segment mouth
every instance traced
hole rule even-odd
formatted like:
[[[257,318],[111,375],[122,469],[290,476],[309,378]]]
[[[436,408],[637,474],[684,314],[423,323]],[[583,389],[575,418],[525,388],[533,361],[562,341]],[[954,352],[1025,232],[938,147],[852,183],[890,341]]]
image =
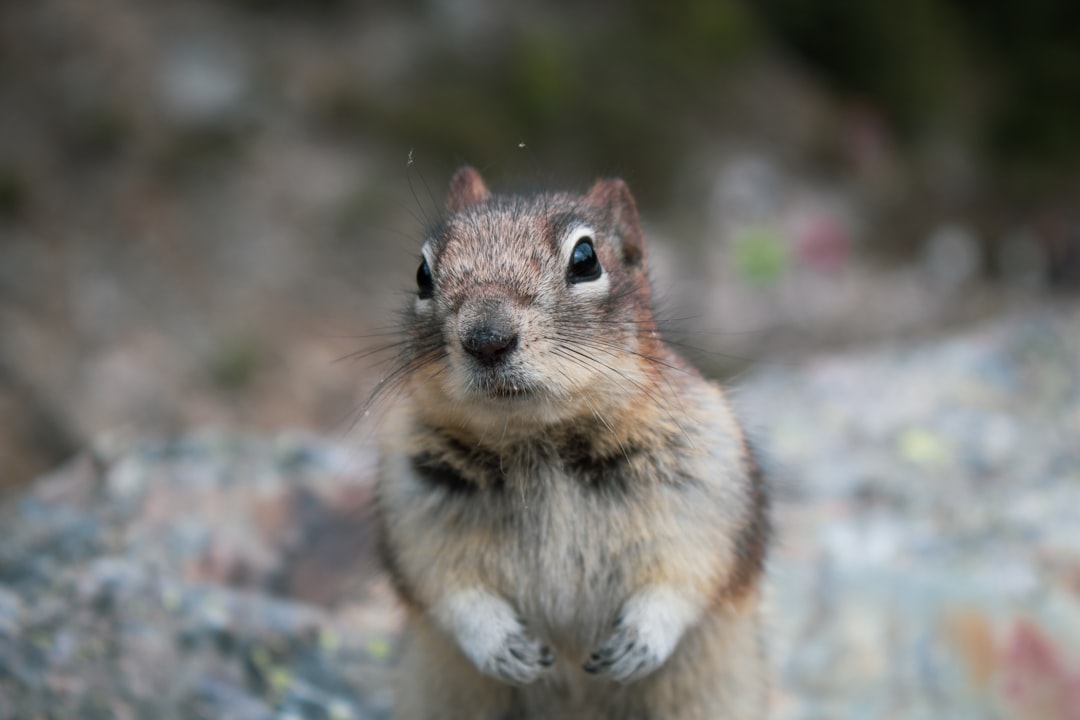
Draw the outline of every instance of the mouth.
[[[474,394],[485,399],[504,401],[527,400],[535,395],[535,388],[518,378],[506,377],[501,373],[478,373],[474,378]]]
[[[528,388],[520,385],[512,384],[499,384],[488,389],[488,396],[497,399],[524,399],[532,396],[532,391]]]
[[[534,392],[528,387],[520,383],[505,381],[498,381],[482,384],[478,389],[480,394],[485,398],[497,400],[522,400],[530,398]]]

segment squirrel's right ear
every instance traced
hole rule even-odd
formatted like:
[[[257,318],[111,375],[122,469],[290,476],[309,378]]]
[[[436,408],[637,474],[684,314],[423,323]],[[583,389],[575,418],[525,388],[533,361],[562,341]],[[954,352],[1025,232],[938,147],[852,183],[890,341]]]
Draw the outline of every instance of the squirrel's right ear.
[[[465,208],[481,203],[490,197],[490,192],[480,174],[475,168],[465,165],[456,171],[450,183],[447,199],[447,208],[449,212],[455,213]]]
[[[605,214],[609,223],[614,227],[620,239],[624,262],[631,266],[640,266],[644,260],[644,239],[635,201],[625,181],[616,178],[598,180],[586,195],[586,199]]]

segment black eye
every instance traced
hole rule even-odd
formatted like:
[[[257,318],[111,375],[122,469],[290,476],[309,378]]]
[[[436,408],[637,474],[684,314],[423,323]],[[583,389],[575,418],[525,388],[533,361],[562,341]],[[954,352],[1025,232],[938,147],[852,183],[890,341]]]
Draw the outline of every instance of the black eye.
[[[418,295],[420,299],[432,299],[434,290],[433,279],[426,258],[421,263],[417,270],[416,278],[418,289]]]
[[[568,272],[568,279],[570,283],[576,283],[592,281],[600,278],[602,270],[594,249],[592,239],[588,237],[584,237],[577,242],[572,252]]]

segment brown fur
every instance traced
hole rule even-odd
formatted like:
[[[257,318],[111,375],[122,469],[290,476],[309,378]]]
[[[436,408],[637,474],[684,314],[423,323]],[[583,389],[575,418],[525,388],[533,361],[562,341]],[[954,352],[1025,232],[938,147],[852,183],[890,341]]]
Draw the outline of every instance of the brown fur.
[[[586,196],[548,194],[531,197],[491,195],[476,170],[465,168],[454,177],[448,202],[452,215],[433,233],[424,251],[435,283],[431,300],[417,300],[406,321],[411,341],[398,369],[407,389],[381,422],[379,525],[385,564],[410,612],[401,658],[397,712],[401,720],[547,718],[642,720],[751,719],[764,717],[765,672],[759,640],[757,595],[768,538],[768,495],[764,480],[720,389],[706,381],[660,341],[651,313],[643,241],[632,197],[622,180],[599,181]],[[521,644],[496,659],[524,656],[529,679],[516,685],[483,674],[462,649],[474,638],[455,634],[452,618],[464,617],[482,636],[496,620],[470,616],[470,605],[447,600],[477,591],[500,607],[507,604],[519,618]],[[690,619],[656,668],[624,684],[611,679],[603,659],[663,634],[668,604]],[[513,329],[516,344],[508,359],[484,368],[462,350],[462,336],[494,327]],[[586,227],[605,274],[602,283],[569,282],[567,260],[575,228]]]

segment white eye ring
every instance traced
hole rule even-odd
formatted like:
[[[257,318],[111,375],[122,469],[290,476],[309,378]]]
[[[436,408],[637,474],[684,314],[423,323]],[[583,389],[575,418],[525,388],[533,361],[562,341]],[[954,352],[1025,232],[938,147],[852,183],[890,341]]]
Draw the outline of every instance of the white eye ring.
[[[432,275],[434,265],[432,261],[431,248],[432,240],[428,239],[421,248],[422,262],[421,268],[426,267],[429,279]],[[432,296],[418,293],[415,303],[418,310],[431,306]]]
[[[574,251],[582,241],[588,241],[596,253],[596,234],[594,229],[587,225],[582,224],[573,226],[564,236],[561,245],[563,255],[564,267],[568,268],[572,260]],[[569,291],[577,295],[601,298],[607,296],[610,285],[609,275],[603,264],[599,263],[600,275],[581,281],[570,281]]]
[[[434,243],[433,239],[429,238],[423,244],[420,251],[424,260],[426,260],[430,268],[434,269],[435,265],[433,260],[432,247]]]
[[[569,231],[565,234],[561,243],[561,248],[563,256],[564,264],[568,265],[574,249],[582,239],[592,239],[595,246],[595,232],[593,228],[586,225],[580,224],[571,227]]]

